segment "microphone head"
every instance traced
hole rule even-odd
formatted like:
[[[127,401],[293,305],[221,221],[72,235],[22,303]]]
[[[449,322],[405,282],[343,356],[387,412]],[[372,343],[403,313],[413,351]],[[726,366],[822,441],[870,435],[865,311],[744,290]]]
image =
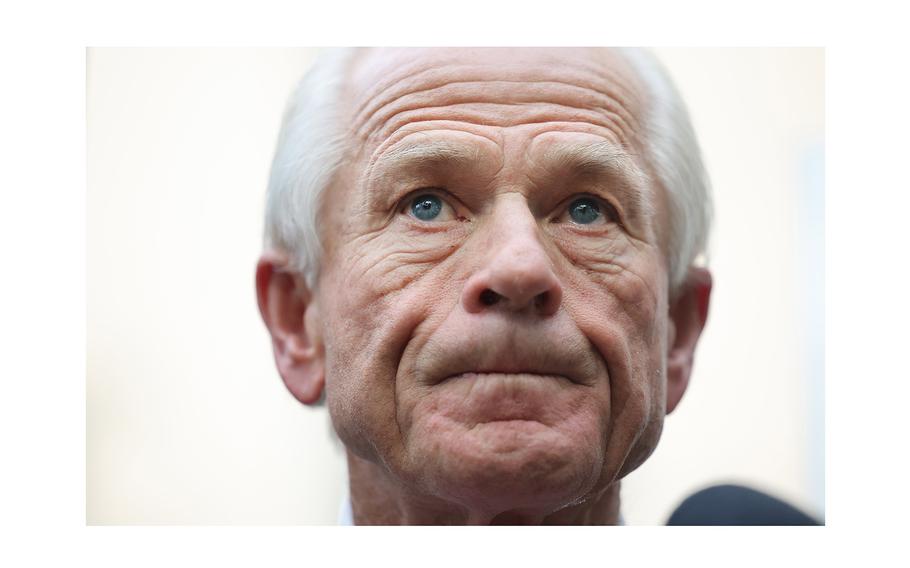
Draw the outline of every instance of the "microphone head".
[[[735,485],[718,485],[699,491],[683,501],[670,516],[667,525],[707,526],[732,525],[790,526],[795,525],[821,525],[818,521],[787,503],[769,495],[746,487]]]

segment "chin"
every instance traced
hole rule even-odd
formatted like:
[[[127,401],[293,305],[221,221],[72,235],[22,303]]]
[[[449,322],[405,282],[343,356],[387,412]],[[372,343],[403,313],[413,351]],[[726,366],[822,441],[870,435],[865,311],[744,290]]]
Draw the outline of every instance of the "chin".
[[[503,420],[478,424],[473,427],[428,428],[421,439],[413,439],[411,466],[427,491],[437,497],[470,510],[492,516],[507,512],[535,515],[545,515],[585,500],[592,492],[601,477],[604,463],[604,454],[599,444],[591,444],[592,437],[570,436],[565,432],[532,420]]]

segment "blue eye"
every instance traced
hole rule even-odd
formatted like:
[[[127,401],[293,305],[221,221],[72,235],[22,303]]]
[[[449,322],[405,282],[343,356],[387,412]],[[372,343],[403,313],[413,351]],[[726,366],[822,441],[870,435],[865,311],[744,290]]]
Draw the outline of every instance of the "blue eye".
[[[569,214],[573,221],[579,224],[589,224],[600,218],[601,214],[600,209],[597,203],[594,199],[585,197],[577,199],[571,202],[569,206]]]
[[[419,219],[425,221],[431,221],[440,215],[443,205],[441,199],[434,195],[428,194],[417,196],[411,203],[411,210],[414,216]]]

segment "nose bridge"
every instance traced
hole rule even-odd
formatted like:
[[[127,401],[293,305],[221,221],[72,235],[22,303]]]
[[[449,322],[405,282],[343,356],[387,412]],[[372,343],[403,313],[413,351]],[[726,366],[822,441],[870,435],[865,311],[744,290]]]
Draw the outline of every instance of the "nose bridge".
[[[502,196],[494,206],[488,219],[488,235],[483,241],[484,251],[480,251],[481,263],[466,282],[464,293],[464,305],[469,312],[478,312],[489,309],[505,309],[513,311],[532,309],[543,315],[555,313],[561,302],[562,292],[540,234],[538,223],[522,194],[516,193]]]
[[[523,195],[515,193],[503,196],[496,205],[493,210],[490,221],[491,225],[490,247],[493,252],[491,256],[501,261],[527,262],[532,260],[545,261],[547,256],[540,238],[539,227],[536,219],[531,211],[526,199]]]
[[[527,287],[546,274],[552,274],[551,262],[542,242],[538,224],[524,202],[520,203],[509,203],[508,211],[504,211],[495,221],[497,225],[490,241],[490,253],[487,257],[487,270],[491,271],[491,276],[499,286],[510,284],[517,288]]]

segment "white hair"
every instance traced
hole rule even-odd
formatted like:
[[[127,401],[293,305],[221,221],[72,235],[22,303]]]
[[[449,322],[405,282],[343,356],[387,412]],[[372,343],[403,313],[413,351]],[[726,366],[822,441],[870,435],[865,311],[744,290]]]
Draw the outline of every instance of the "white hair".
[[[332,182],[348,147],[342,105],[343,91],[349,63],[355,49],[335,49],[324,52],[297,86],[286,107],[275,153],[272,163],[266,201],[265,247],[284,251],[290,258],[290,269],[301,273],[310,291],[315,289],[322,252],[322,248],[317,223],[317,214],[321,197]]]
[[[651,165],[656,182],[667,192],[669,224],[667,247],[670,288],[675,291],[685,281],[689,268],[697,262],[706,261],[708,240],[713,213],[709,179],[702,161],[700,149],[685,105],[667,71],[650,51],[643,49],[624,48],[620,51],[633,66],[648,90],[649,103],[644,119],[646,158]]]
[[[347,150],[347,133],[341,102],[353,49],[333,49],[323,53],[301,81],[292,96],[285,112],[268,184],[265,229],[265,246],[281,250],[290,256],[290,268],[301,273],[310,290],[315,290],[322,250],[317,223],[320,198],[333,181]],[[700,255],[705,255],[712,214],[709,181],[701,159],[699,147],[685,106],[667,72],[649,50],[625,48],[621,52],[637,72],[648,90],[649,102],[644,119],[646,156],[658,184],[666,190],[669,210],[668,265],[671,290],[675,290],[685,281],[688,270]]]

